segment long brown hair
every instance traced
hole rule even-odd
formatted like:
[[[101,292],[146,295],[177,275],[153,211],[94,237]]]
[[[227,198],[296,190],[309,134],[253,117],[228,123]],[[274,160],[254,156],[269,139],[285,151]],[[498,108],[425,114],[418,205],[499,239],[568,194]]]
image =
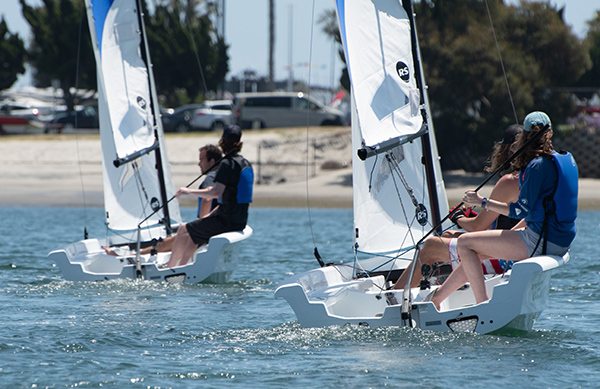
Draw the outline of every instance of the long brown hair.
[[[504,137],[502,141],[496,143],[492,153],[488,160],[488,166],[485,167],[485,171],[489,173],[496,171],[499,167],[503,165],[512,154],[511,147],[516,140],[516,136],[523,132],[523,126],[518,124],[514,124],[505,129],[504,133]],[[512,166],[508,164],[505,168],[498,172],[499,176],[513,172]]]
[[[531,161],[543,154],[551,154],[553,150],[552,142],[551,140],[553,133],[552,129],[550,128],[524,150],[512,161],[511,166],[516,170],[524,170]],[[541,125],[532,126],[532,131],[524,131],[520,134],[517,137],[511,148],[511,152],[515,152],[519,149],[537,133],[543,129]]]
[[[219,148],[220,147],[224,154],[231,154],[229,153],[235,154],[239,153],[241,151],[243,144],[244,143],[240,141],[236,142],[233,142],[227,139],[221,138],[218,143]]]

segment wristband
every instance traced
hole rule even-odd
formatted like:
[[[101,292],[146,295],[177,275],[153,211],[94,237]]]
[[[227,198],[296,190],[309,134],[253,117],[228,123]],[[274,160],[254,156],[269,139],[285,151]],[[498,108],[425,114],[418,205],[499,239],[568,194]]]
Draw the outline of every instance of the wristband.
[[[487,207],[488,199],[484,197],[482,200],[481,206],[483,210],[484,209],[487,210]]]

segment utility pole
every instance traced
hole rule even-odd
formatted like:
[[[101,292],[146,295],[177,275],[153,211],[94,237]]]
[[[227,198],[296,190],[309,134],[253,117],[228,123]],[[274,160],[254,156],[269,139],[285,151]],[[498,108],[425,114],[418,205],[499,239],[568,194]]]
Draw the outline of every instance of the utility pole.
[[[275,89],[274,76],[275,78],[274,69],[274,62],[275,40],[275,5],[274,0],[269,0],[269,52],[268,67],[269,71],[268,80],[268,88],[271,92]]]

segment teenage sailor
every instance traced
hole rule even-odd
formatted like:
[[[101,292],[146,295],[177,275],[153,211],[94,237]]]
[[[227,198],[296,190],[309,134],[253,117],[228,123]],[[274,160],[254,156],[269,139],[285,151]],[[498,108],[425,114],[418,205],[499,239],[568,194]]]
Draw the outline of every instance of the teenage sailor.
[[[182,224],[177,232],[170,260],[167,264],[167,268],[186,265],[198,247],[207,243],[211,237],[226,232],[243,230],[247,222],[249,205],[252,201],[253,181],[254,174],[250,162],[238,153],[242,150],[241,129],[236,125],[226,125],[218,144],[225,156],[220,163],[214,181],[214,186],[207,189],[200,189],[180,188],[174,196],[191,195],[210,200],[220,198],[222,203],[206,217]]]
[[[480,261],[491,258],[499,258],[516,261],[543,254],[562,256],[567,252],[576,234],[575,221],[577,210],[578,172],[576,162],[568,152],[563,154],[554,152],[551,141],[552,131],[550,118],[545,113],[537,111],[527,115],[524,121],[524,132],[517,137],[513,150],[518,150],[531,139],[536,137],[532,143],[516,157],[512,163],[514,168],[520,171],[520,192],[518,200],[513,203],[505,203],[481,197],[476,191],[466,191],[463,201],[466,205],[478,206],[514,218],[524,219],[527,227],[517,230],[491,230],[467,233],[458,237],[457,250],[461,262],[431,299],[438,310],[441,302],[466,282],[470,282],[477,304],[488,300]]]

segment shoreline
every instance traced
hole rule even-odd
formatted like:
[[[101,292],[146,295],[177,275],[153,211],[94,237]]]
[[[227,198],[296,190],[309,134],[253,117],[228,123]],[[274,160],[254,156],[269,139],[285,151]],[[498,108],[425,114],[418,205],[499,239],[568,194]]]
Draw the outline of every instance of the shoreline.
[[[46,135],[6,136],[0,138],[0,206],[80,206],[103,207],[103,192],[101,158],[99,136],[95,135]],[[352,208],[351,167],[345,167],[334,170],[316,169],[308,180],[298,177],[293,181],[274,184],[255,184],[253,207],[267,208],[276,207]],[[165,136],[167,152],[175,188],[185,186],[199,175],[197,160],[198,147],[208,143],[217,143],[220,134],[209,132],[195,132],[186,134],[169,134]],[[307,129],[278,129],[274,130],[246,131],[243,136],[243,155],[254,164],[260,153],[260,144],[265,141],[272,142],[291,142],[307,136]],[[487,176],[482,173],[466,173],[462,171],[443,171],[449,205],[452,206],[460,202],[465,191],[477,187]],[[600,210],[600,179],[579,179],[579,210]],[[307,157],[301,147],[285,149],[281,158],[299,164]],[[347,146],[327,153],[327,157],[333,160],[348,162],[352,151]],[[350,129],[338,127],[310,129],[309,135],[331,136]],[[195,206],[196,198],[180,199],[181,206]],[[480,192],[488,197],[494,182],[492,180]]]

